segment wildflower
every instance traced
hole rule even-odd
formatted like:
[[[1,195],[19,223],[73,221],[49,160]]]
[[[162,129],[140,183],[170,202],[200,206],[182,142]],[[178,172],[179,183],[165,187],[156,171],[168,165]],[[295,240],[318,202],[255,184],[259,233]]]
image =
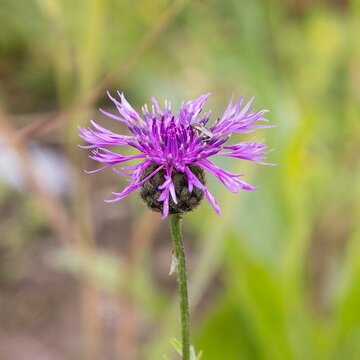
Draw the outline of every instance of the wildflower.
[[[104,165],[94,172],[132,160],[140,161],[137,165],[122,167],[114,170],[119,174],[131,177],[130,185],[119,193],[114,192],[115,197],[110,202],[121,200],[135,190],[139,191],[142,198],[152,210],[162,212],[165,219],[169,214],[180,214],[194,209],[205,196],[218,215],[221,210],[206,185],[204,170],[212,174],[225,185],[227,189],[234,193],[244,190],[256,189],[239,178],[245,174],[235,174],[218,167],[209,158],[213,156],[225,156],[265,164],[266,145],[261,142],[242,142],[226,145],[226,143],[233,133],[248,133],[260,128],[272,127],[258,122],[267,120],[263,117],[267,110],[256,111],[250,109],[253,102],[253,98],[243,106],[243,96],[233,105],[233,98],[224,113],[210,127],[206,127],[210,117],[210,112],[202,114],[203,107],[210,94],[203,95],[182,105],[177,115],[172,114],[170,102],[165,101],[165,108],[161,109],[156,99],[152,99],[151,112],[146,104],[142,107],[142,117],[130,105],[121,92],[118,100],[108,94],[118,110],[118,114],[113,114],[100,109],[103,114],[126,125],[133,135],[117,134],[91,121],[93,128],[79,128],[81,138],[90,145],[82,146],[93,149],[90,157]],[[132,147],[138,150],[138,154],[125,156],[108,148],[113,146]]]

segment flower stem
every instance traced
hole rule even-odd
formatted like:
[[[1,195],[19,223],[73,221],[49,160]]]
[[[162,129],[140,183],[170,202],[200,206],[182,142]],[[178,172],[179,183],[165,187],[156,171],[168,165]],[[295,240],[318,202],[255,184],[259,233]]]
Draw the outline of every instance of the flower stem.
[[[176,214],[170,216],[170,224],[171,236],[174,248],[174,255],[177,261],[177,268],[178,288],[180,307],[181,328],[182,344],[182,348],[183,360],[190,360],[190,333],[189,312],[189,308],[187,286],[186,265],[184,249],[182,240],[181,229],[181,216]]]

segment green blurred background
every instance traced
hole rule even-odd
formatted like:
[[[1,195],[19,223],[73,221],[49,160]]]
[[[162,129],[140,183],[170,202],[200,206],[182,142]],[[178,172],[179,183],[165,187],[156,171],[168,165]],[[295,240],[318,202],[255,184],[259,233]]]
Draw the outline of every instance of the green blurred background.
[[[126,186],[126,181],[109,170],[89,176],[82,172],[95,166],[78,147],[77,125],[87,125],[91,117],[120,133],[127,130],[97,112],[99,106],[112,109],[104,90],[122,90],[137,110],[154,95],[162,102],[167,98],[178,108],[182,99],[187,100],[209,91],[213,94],[207,106],[216,117],[223,112],[232,94],[255,96],[255,109],[270,108],[269,120],[278,128],[256,133],[274,149],[268,159],[279,166],[269,167],[219,159],[218,163],[230,170],[247,172],[246,180],[259,187],[257,191],[232,195],[212,178],[208,183],[224,213],[218,218],[206,203],[184,220],[184,234],[187,252],[192,316],[192,340],[196,348],[204,351],[203,360],[234,359],[285,360],[360,359],[360,103],[360,2],[356,0],[265,0],[181,1],[159,0],[0,0],[0,360],[123,359],[176,359],[169,338],[179,337],[175,278],[168,276],[171,254],[167,224],[156,214],[150,214],[135,194],[116,204],[104,204],[102,200]]]

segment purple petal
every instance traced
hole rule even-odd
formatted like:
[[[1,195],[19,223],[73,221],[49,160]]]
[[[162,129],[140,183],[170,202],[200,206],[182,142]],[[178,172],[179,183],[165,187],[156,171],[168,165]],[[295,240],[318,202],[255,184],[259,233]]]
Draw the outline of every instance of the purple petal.
[[[100,171],[110,166],[111,165],[106,165],[102,167],[94,170],[85,170],[83,171],[87,174],[92,174]]]
[[[163,202],[163,219],[167,217],[169,212],[169,192],[175,204],[178,204],[174,185],[171,176],[173,168],[172,166],[166,168],[167,175],[166,173],[165,178],[166,179],[164,183],[158,187],[158,189],[163,190],[159,198],[158,199],[159,202]]]
[[[153,115],[157,114],[161,116],[163,115],[163,112],[160,107],[158,103],[158,102],[154,96],[151,100],[153,105],[153,112],[152,110]]]
[[[92,148],[104,146],[124,146],[129,145],[129,141],[135,141],[134,137],[125,135],[117,134],[109,130],[102,127],[93,121],[91,119],[91,123],[96,130],[90,128],[86,129],[79,126],[78,129],[79,129],[80,137],[85,141],[92,145],[86,146],[80,146],[86,148]]]
[[[274,165],[261,160],[265,159],[265,155],[273,150],[268,150],[266,152],[267,146],[261,142],[260,143],[250,142],[244,142],[236,144],[227,146],[223,146],[223,149],[228,150],[233,150],[228,152],[220,152],[215,155],[228,157],[232,157],[249,161],[251,161],[266,165]]]
[[[237,178],[243,174],[234,174],[225,170],[220,168],[210,161],[206,159],[202,159],[197,162],[197,165],[201,166],[201,167],[214,175],[232,192],[235,193],[239,192],[241,190],[249,190],[247,191],[255,190],[256,188]]]
[[[169,212],[169,198],[168,193],[167,191],[167,196],[164,201],[163,204],[163,214],[162,219],[164,219],[168,216]]]
[[[99,148],[92,151],[93,155],[88,157],[92,159],[101,163],[104,163],[112,166],[117,164],[120,163],[135,159],[145,158],[147,156],[144,154],[139,154],[128,156],[123,155],[116,153],[113,152],[105,148]]]
[[[109,92],[107,92],[108,96],[113,102],[116,106],[123,119],[129,124],[133,123],[134,121],[139,122],[139,123],[144,125],[145,123],[144,121],[129,103],[126,99],[123,93],[118,92],[119,98],[120,96],[120,101],[119,101],[112,96]]]
[[[220,207],[217,204],[212,194],[208,191],[207,187],[200,182],[197,177],[193,174],[189,168],[190,167],[185,167],[185,173],[187,174],[189,183],[189,192],[190,190],[190,183],[195,186],[202,190],[205,196],[217,214],[220,215],[221,213]]]
[[[211,93],[208,93],[203,95],[196,99],[188,101],[184,106],[180,109],[178,117],[180,123],[193,123],[201,112],[204,105]]]
[[[113,202],[121,200],[127,196],[132,192],[137,189],[147,181],[150,179],[158,172],[164,167],[160,166],[154,171],[140,182],[134,182],[134,181],[120,193],[112,193],[116,196],[114,199],[108,200],[104,200],[107,202]],[[139,166],[143,171],[144,166]],[[146,163],[148,164],[148,162],[146,162],[138,165],[143,165]]]
[[[228,107],[225,111],[223,115],[219,120],[215,122],[211,129],[214,135],[223,135],[227,133],[231,133],[235,132],[242,133],[246,133],[251,132],[259,128],[267,128],[273,126],[263,125],[252,125],[258,121],[268,121],[262,116],[269,110],[264,110],[257,112],[253,110],[248,112],[255,98],[251,98],[241,110],[241,106],[243,101],[243,97],[240,97],[239,100],[235,106],[233,106],[233,98],[230,102]]]

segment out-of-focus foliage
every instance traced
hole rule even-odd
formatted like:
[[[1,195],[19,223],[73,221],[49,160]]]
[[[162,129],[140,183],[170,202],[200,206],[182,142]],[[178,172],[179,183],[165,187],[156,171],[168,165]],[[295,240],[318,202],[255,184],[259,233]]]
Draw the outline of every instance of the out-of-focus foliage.
[[[184,223],[196,244],[192,245],[189,264],[190,290],[193,306],[193,336],[196,348],[204,351],[203,359],[315,360],[360,359],[360,161],[360,6],[357,0],[312,1],[298,0],[289,1],[261,0],[189,1],[146,52],[132,52],[179,2],[164,0],[89,0],[0,0],[0,56],[1,102],[10,113],[61,110],[85,97],[108,74],[121,65],[131,64],[131,69],[120,81],[114,80],[111,87],[125,91],[129,99],[139,107],[153,96],[173,100],[175,108],[184,100],[208,91],[213,93],[210,103],[214,118],[224,109],[232,94],[256,96],[255,107],[271,109],[268,119],[278,127],[258,133],[274,150],[268,158],[279,166],[267,167],[220,159],[226,168],[247,173],[247,179],[259,187],[256,192],[231,195],[212,179],[208,181],[222,209],[223,217],[216,217],[206,204],[185,219]],[[157,359],[171,351],[169,338],[177,335],[177,309],[173,299],[153,278],[154,249],[148,249],[136,263],[127,290],[123,275],[112,259],[96,248],[90,260],[60,252],[56,265],[73,274],[91,266],[92,281],[100,288],[105,287],[109,293],[131,293],[139,310],[157,330],[147,334],[139,344],[140,359]],[[81,109],[67,125],[66,145],[73,153],[77,142],[75,124],[88,122],[88,109]],[[145,211],[134,197],[121,204],[134,218]],[[11,243],[20,244],[21,231],[12,229],[0,249]],[[102,94],[99,100],[109,106]],[[2,190],[1,200],[7,199]]]

